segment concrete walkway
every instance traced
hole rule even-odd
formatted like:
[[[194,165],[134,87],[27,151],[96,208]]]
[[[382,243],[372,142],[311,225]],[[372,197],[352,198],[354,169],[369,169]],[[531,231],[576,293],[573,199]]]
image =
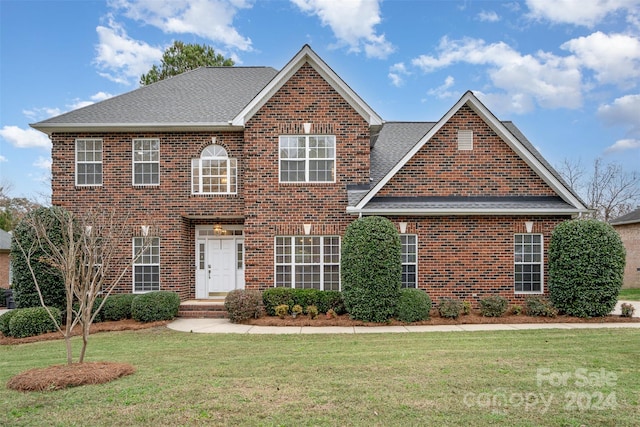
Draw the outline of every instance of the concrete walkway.
[[[179,318],[167,325],[170,329],[183,332],[206,333],[268,334],[348,334],[383,333],[430,332],[479,331],[519,330],[544,329],[583,329],[606,328],[640,328],[640,323],[546,323],[524,324],[481,324],[447,325],[393,326],[365,326],[343,327],[322,327],[306,326],[302,327],[286,326],[256,326],[231,323],[228,319],[213,319]],[[640,317],[640,301],[628,301],[635,306],[634,317]],[[612,314],[620,314],[620,305],[626,301],[619,301]]]

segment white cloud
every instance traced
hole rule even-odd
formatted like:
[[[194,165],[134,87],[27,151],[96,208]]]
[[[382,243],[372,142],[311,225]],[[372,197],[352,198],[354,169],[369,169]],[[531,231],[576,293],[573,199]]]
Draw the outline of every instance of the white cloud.
[[[249,37],[243,37],[233,26],[233,21],[238,10],[252,7],[250,1],[238,0],[113,0],[108,3],[111,8],[124,11],[124,16],[156,27],[166,33],[183,34],[195,34],[203,38],[219,43],[230,49],[245,51],[250,51],[252,42]]]
[[[615,99],[612,104],[606,104],[599,107],[597,114],[608,126],[621,126],[629,130],[630,134],[635,136],[640,137],[640,94],[631,94]]]
[[[16,126],[4,126],[0,131],[0,136],[16,147],[21,148],[38,148],[49,149],[51,146],[51,142],[46,135],[33,129],[22,129]]]
[[[456,93],[448,90],[455,84],[455,80],[453,76],[447,76],[443,84],[434,89],[429,90],[427,93],[429,95],[434,96],[439,99],[446,99],[454,97]]]
[[[96,29],[100,43],[96,47],[96,54],[95,63],[102,70],[99,74],[117,83],[130,84],[131,80],[138,80],[141,75],[149,70],[153,64],[159,60],[162,56],[164,49],[151,46],[146,43],[130,38],[122,26],[109,17],[107,26],[98,26]]]
[[[586,37],[580,37],[564,43],[561,48],[572,52],[581,66],[593,70],[598,82],[614,84],[622,86],[627,85],[631,87],[635,86],[637,81],[640,77],[640,39],[621,34],[614,34],[608,35],[598,31]]]
[[[51,170],[52,161],[51,158],[45,158],[40,156],[37,159],[33,164],[33,166],[37,168],[42,169],[49,171]]]
[[[407,69],[404,63],[396,63],[390,67],[388,76],[394,86],[399,87],[403,85],[404,81],[403,77],[411,74]]]
[[[627,151],[629,150],[640,149],[640,139],[623,139],[617,141],[612,145],[606,148],[605,154],[616,152]]]
[[[0,155],[0,163],[6,162],[8,161],[6,157],[2,155]]]
[[[497,96],[516,100],[521,112],[530,111],[535,103],[545,108],[577,108],[582,105],[581,76],[576,59],[572,56],[562,57],[540,51],[533,55],[519,53],[503,42],[488,44],[483,40],[468,38],[453,41],[444,36],[439,43],[437,56],[422,55],[412,60],[412,64],[426,72],[430,72],[459,63],[488,66],[487,75],[495,88],[501,89],[504,93],[496,95],[484,94],[488,97]]]
[[[603,20],[608,15],[614,13],[624,13],[630,18],[637,16],[640,0],[556,0],[552,1],[546,0],[527,0],[527,5],[530,11],[528,15],[534,19],[547,20],[556,23],[562,23],[592,27]]]
[[[338,46],[348,46],[350,52],[359,52],[363,50],[367,57],[383,59],[388,57],[395,49],[393,45],[387,41],[384,34],[377,34],[375,28],[381,21],[379,0],[357,0],[347,1],[325,0],[290,0],[304,12],[313,15],[317,15],[323,26],[329,26],[338,40]]]
[[[496,22],[500,21],[500,18],[498,14],[494,11],[486,11],[482,10],[477,16],[477,19],[482,22]]]
[[[107,93],[103,92],[99,92],[91,96],[90,95],[90,100],[83,100],[77,99],[71,104],[67,105],[69,110],[73,110],[91,105],[95,103],[112,97],[114,95]]]
[[[28,119],[32,120],[37,121],[56,116],[61,114],[62,110],[58,108],[43,107],[41,108],[35,108],[28,110],[23,110],[22,112]]]

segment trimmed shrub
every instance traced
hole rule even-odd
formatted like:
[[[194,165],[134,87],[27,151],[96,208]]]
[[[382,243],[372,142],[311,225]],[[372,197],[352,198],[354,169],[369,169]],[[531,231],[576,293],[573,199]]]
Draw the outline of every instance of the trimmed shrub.
[[[9,322],[9,333],[11,337],[21,338],[33,336],[55,331],[58,330],[44,307],[32,307],[15,310],[15,314],[11,318]],[[49,307],[58,324],[61,324],[61,311],[54,307]]]
[[[289,306],[285,304],[280,304],[282,305],[278,305],[275,309],[275,315],[282,319],[284,319],[289,312]]]
[[[18,245],[19,244],[27,250],[30,246],[37,246],[35,229],[28,222],[37,221],[46,224],[49,238],[55,243],[62,246],[64,240],[62,236],[61,223],[55,218],[65,212],[61,207],[43,207],[30,212],[14,229],[11,247],[11,254],[13,273],[13,283],[15,303],[17,308],[40,307],[41,303],[26,259]],[[59,271],[47,264],[38,260],[47,254],[39,248],[33,254],[31,263],[46,305],[55,307],[62,311],[66,310],[66,293],[63,279]]]
[[[5,290],[4,288],[0,288],[0,307],[2,307],[6,306],[6,301]]]
[[[239,323],[248,319],[261,317],[263,310],[263,305],[262,292],[255,290],[248,290],[239,289],[229,292],[225,299],[224,305],[228,313],[229,318],[232,323]]]
[[[494,295],[480,300],[480,311],[483,316],[488,317],[499,317],[503,315],[507,310],[508,305],[508,301],[503,297],[499,295]]]
[[[393,223],[386,218],[377,216],[358,218],[348,226],[344,235],[341,256],[342,293],[347,311],[352,318],[364,321],[379,322],[387,322],[394,314],[400,294],[401,280],[401,247],[399,235]]]
[[[2,332],[2,334],[6,336],[10,336],[10,330],[9,325],[11,318],[19,311],[14,309],[4,313],[4,314],[0,315],[0,332]]]
[[[530,316],[553,317],[557,317],[557,310],[548,299],[542,297],[536,296],[525,298],[526,314]]]
[[[131,310],[132,318],[137,321],[144,322],[149,322],[174,319],[178,312],[180,303],[180,299],[177,293],[168,291],[157,291],[138,295],[132,300]]]
[[[317,307],[313,305],[309,305],[311,306],[307,306],[305,310],[308,315],[312,320],[317,318],[319,312]]]
[[[294,317],[298,315],[303,313],[303,308],[301,305],[297,304],[296,304],[292,307],[291,312]]]
[[[441,317],[446,318],[451,318],[455,319],[458,318],[462,310],[462,303],[457,300],[449,298],[441,299],[438,305],[438,310]]]
[[[409,289],[400,289],[400,296],[396,308],[396,316],[397,320],[408,323],[424,320],[428,320],[432,304],[431,299],[425,291],[419,289],[409,288]]]
[[[621,306],[621,316],[624,317],[632,317],[635,311],[635,307],[631,304],[627,303],[622,303]]]
[[[293,289],[289,288],[284,288],[281,287],[277,288],[270,288],[262,292],[262,297],[265,310],[268,316],[276,316],[275,310],[277,306],[282,305],[286,305],[290,306],[294,305],[293,296]]]
[[[521,314],[523,310],[523,307],[520,305],[516,305],[518,304],[511,306],[511,312],[512,314],[517,316]]]
[[[595,220],[574,220],[561,223],[553,230],[549,250],[549,297],[557,309],[566,314],[579,317],[593,317],[606,316],[614,309],[622,283],[625,264],[625,250],[619,235],[610,224]]]
[[[102,316],[105,321],[117,321],[132,318],[131,310],[132,302],[137,295],[133,294],[117,294],[108,296],[104,304],[101,312]]]
[[[469,315],[471,312],[472,306],[471,302],[467,301],[463,301],[462,304],[462,314],[465,315]]]
[[[318,294],[319,298],[316,304],[320,313],[326,313],[332,309],[337,315],[341,315],[346,313],[346,309],[342,293],[339,291],[323,291]]]

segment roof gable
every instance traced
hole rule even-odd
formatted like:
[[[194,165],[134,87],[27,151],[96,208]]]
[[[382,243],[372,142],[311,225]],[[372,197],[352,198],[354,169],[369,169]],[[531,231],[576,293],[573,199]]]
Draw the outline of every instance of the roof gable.
[[[553,169],[521,134],[517,131],[523,140],[519,139],[512,130],[517,128],[511,124],[501,122],[474,96],[472,92],[468,91],[460,99],[395,165],[381,180],[375,181],[372,189],[363,197],[359,201],[356,206],[351,206],[348,210],[354,212],[361,212],[378,193],[420,150],[424,145],[428,143],[449,120],[465,105],[469,106],[511,149],[559,196],[567,203],[572,206],[578,211],[587,211],[586,207],[580,199],[562,180]]]
[[[306,62],[317,71],[367,122],[371,126],[380,126],[383,122],[380,116],[359,97],[308,45],[305,45],[289,62],[245,107],[232,121],[233,126],[243,126],[272,97]]]

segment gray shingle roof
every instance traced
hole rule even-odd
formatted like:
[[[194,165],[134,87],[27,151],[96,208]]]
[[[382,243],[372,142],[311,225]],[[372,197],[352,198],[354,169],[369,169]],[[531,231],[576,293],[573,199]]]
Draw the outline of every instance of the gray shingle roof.
[[[5,231],[0,229],[0,251],[9,251],[11,248],[11,242],[12,238],[11,234]]]
[[[43,121],[33,125],[36,129],[50,125],[87,125],[183,124],[187,125],[196,123],[225,124],[237,115],[278,72],[270,67],[202,67],[82,108]]]
[[[374,197],[367,205],[367,209],[397,209],[402,210],[406,209],[419,210],[523,210],[527,211],[542,210],[555,210],[559,211],[575,209],[574,207],[564,201],[560,197],[546,196],[507,196],[503,197],[491,196],[474,196],[470,197],[454,196],[444,196],[426,197]]]
[[[615,225],[631,224],[636,223],[640,223],[640,207],[633,211],[614,219],[610,221],[610,224]]]

